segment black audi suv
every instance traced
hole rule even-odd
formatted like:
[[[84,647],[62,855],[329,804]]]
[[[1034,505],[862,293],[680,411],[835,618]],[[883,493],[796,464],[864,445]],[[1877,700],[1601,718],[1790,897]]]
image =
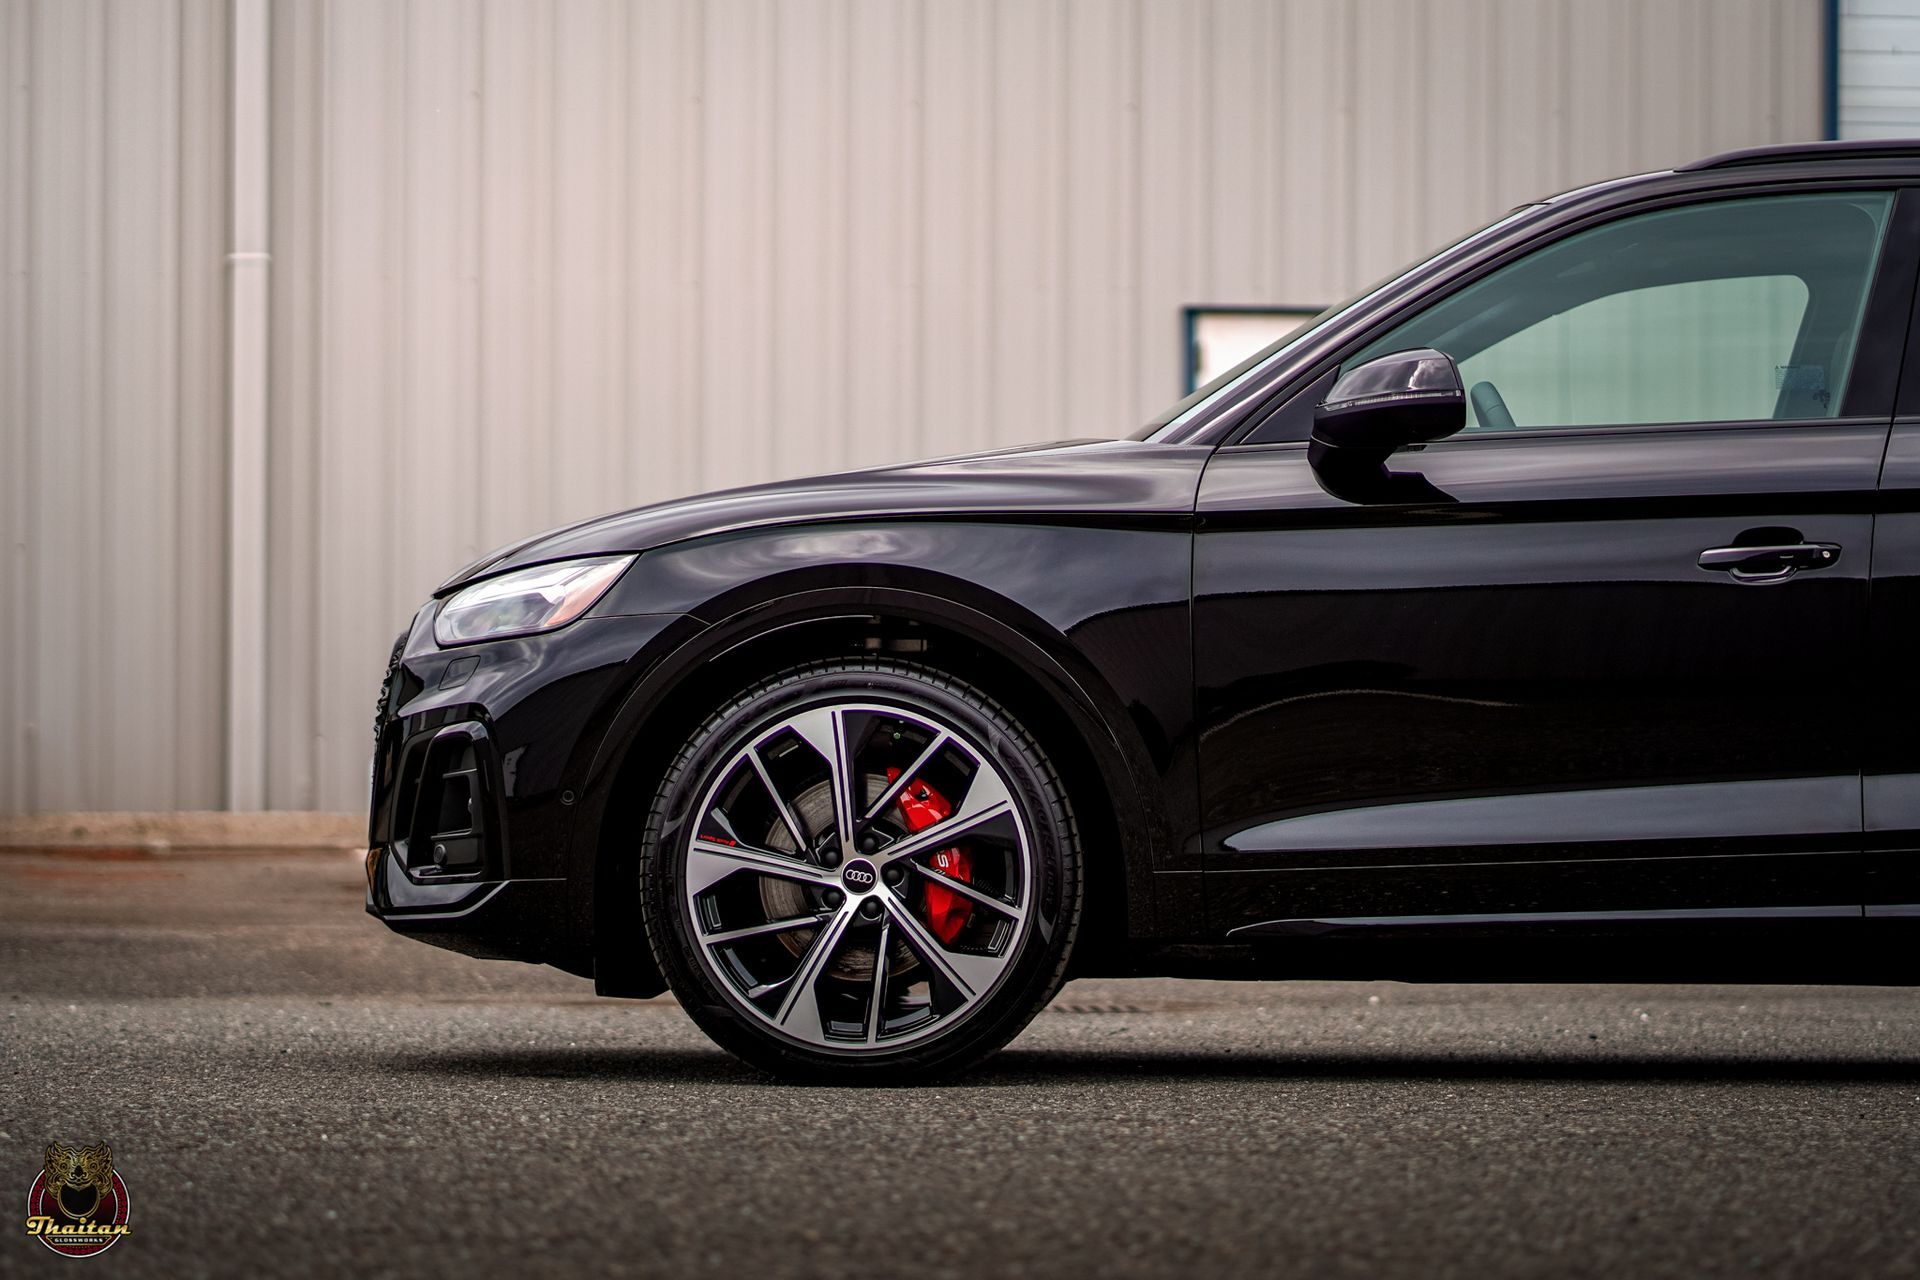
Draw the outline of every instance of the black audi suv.
[[[1914,295],[1920,258],[1920,141],[1769,147],[1592,186],[1523,207],[1305,326],[1193,394],[1128,440],[1070,441],[717,493],[593,519],[501,549],[446,581],[394,647],[376,718],[367,909],[396,930],[470,955],[547,963],[590,978],[606,996],[674,995],[703,1030],[749,1062],[785,1075],[899,1081],[966,1066],[1011,1039],[1071,976],[1132,975],[1554,981],[1914,982],[1920,875],[1920,399]]]

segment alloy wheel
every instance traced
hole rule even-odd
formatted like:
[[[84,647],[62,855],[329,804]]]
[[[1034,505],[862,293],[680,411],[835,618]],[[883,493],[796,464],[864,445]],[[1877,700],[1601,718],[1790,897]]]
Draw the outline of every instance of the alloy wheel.
[[[682,895],[701,963],[731,1001],[769,1030],[814,1050],[858,1055],[922,1041],[957,1026],[988,1001],[1013,965],[1032,925],[1035,866],[1032,836],[1005,772],[961,730],[924,711],[872,702],[836,702],[787,713],[758,729],[714,771],[689,830]]]

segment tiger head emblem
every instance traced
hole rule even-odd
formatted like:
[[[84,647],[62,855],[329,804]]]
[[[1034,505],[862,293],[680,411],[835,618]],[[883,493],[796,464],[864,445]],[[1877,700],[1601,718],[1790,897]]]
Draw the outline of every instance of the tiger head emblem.
[[[113,1190],[112,1152],[108,1144],[100,1143],[79,1147],[50,1142],[45,1151],[45,1189],[64,1213],[75,1219],[90,1218]]]

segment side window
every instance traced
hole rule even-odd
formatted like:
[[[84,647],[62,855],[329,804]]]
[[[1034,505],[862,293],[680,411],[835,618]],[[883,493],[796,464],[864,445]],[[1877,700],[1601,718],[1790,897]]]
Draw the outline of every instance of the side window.
[[[1893,195],[1847,192],[1728,200],[1634,216],[1568,237],[1494,272],[1406,321],[1350,358],[1347,366],[1397,350],[1429,345],[1454,356],[1469,394],[1468,431],[1580,426],[1825,418],[1839,413]]]

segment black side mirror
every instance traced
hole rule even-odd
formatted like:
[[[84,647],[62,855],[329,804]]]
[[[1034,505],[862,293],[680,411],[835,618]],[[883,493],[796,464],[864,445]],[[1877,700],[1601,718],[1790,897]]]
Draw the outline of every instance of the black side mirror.
[[[1317,408],[1307,457],[1321,485],[1333,496],[1354,503],[1436,504],[1455,501],[1421,474],[1389,471],[1385,464],[1395,449],[1441,438],[1464,428],[1466,400],[1457,368],[1449,355],[1429,347],[1388,354],[1343,372]]]
[[[1464,427],[1466,399],[1457,367],[1451,357],[1433,348],[1419,348],[1384,355],[1343,372],[1315,413],[1312,440],[1326,446],[1388,452],[1410,444],[1440,439]]]

